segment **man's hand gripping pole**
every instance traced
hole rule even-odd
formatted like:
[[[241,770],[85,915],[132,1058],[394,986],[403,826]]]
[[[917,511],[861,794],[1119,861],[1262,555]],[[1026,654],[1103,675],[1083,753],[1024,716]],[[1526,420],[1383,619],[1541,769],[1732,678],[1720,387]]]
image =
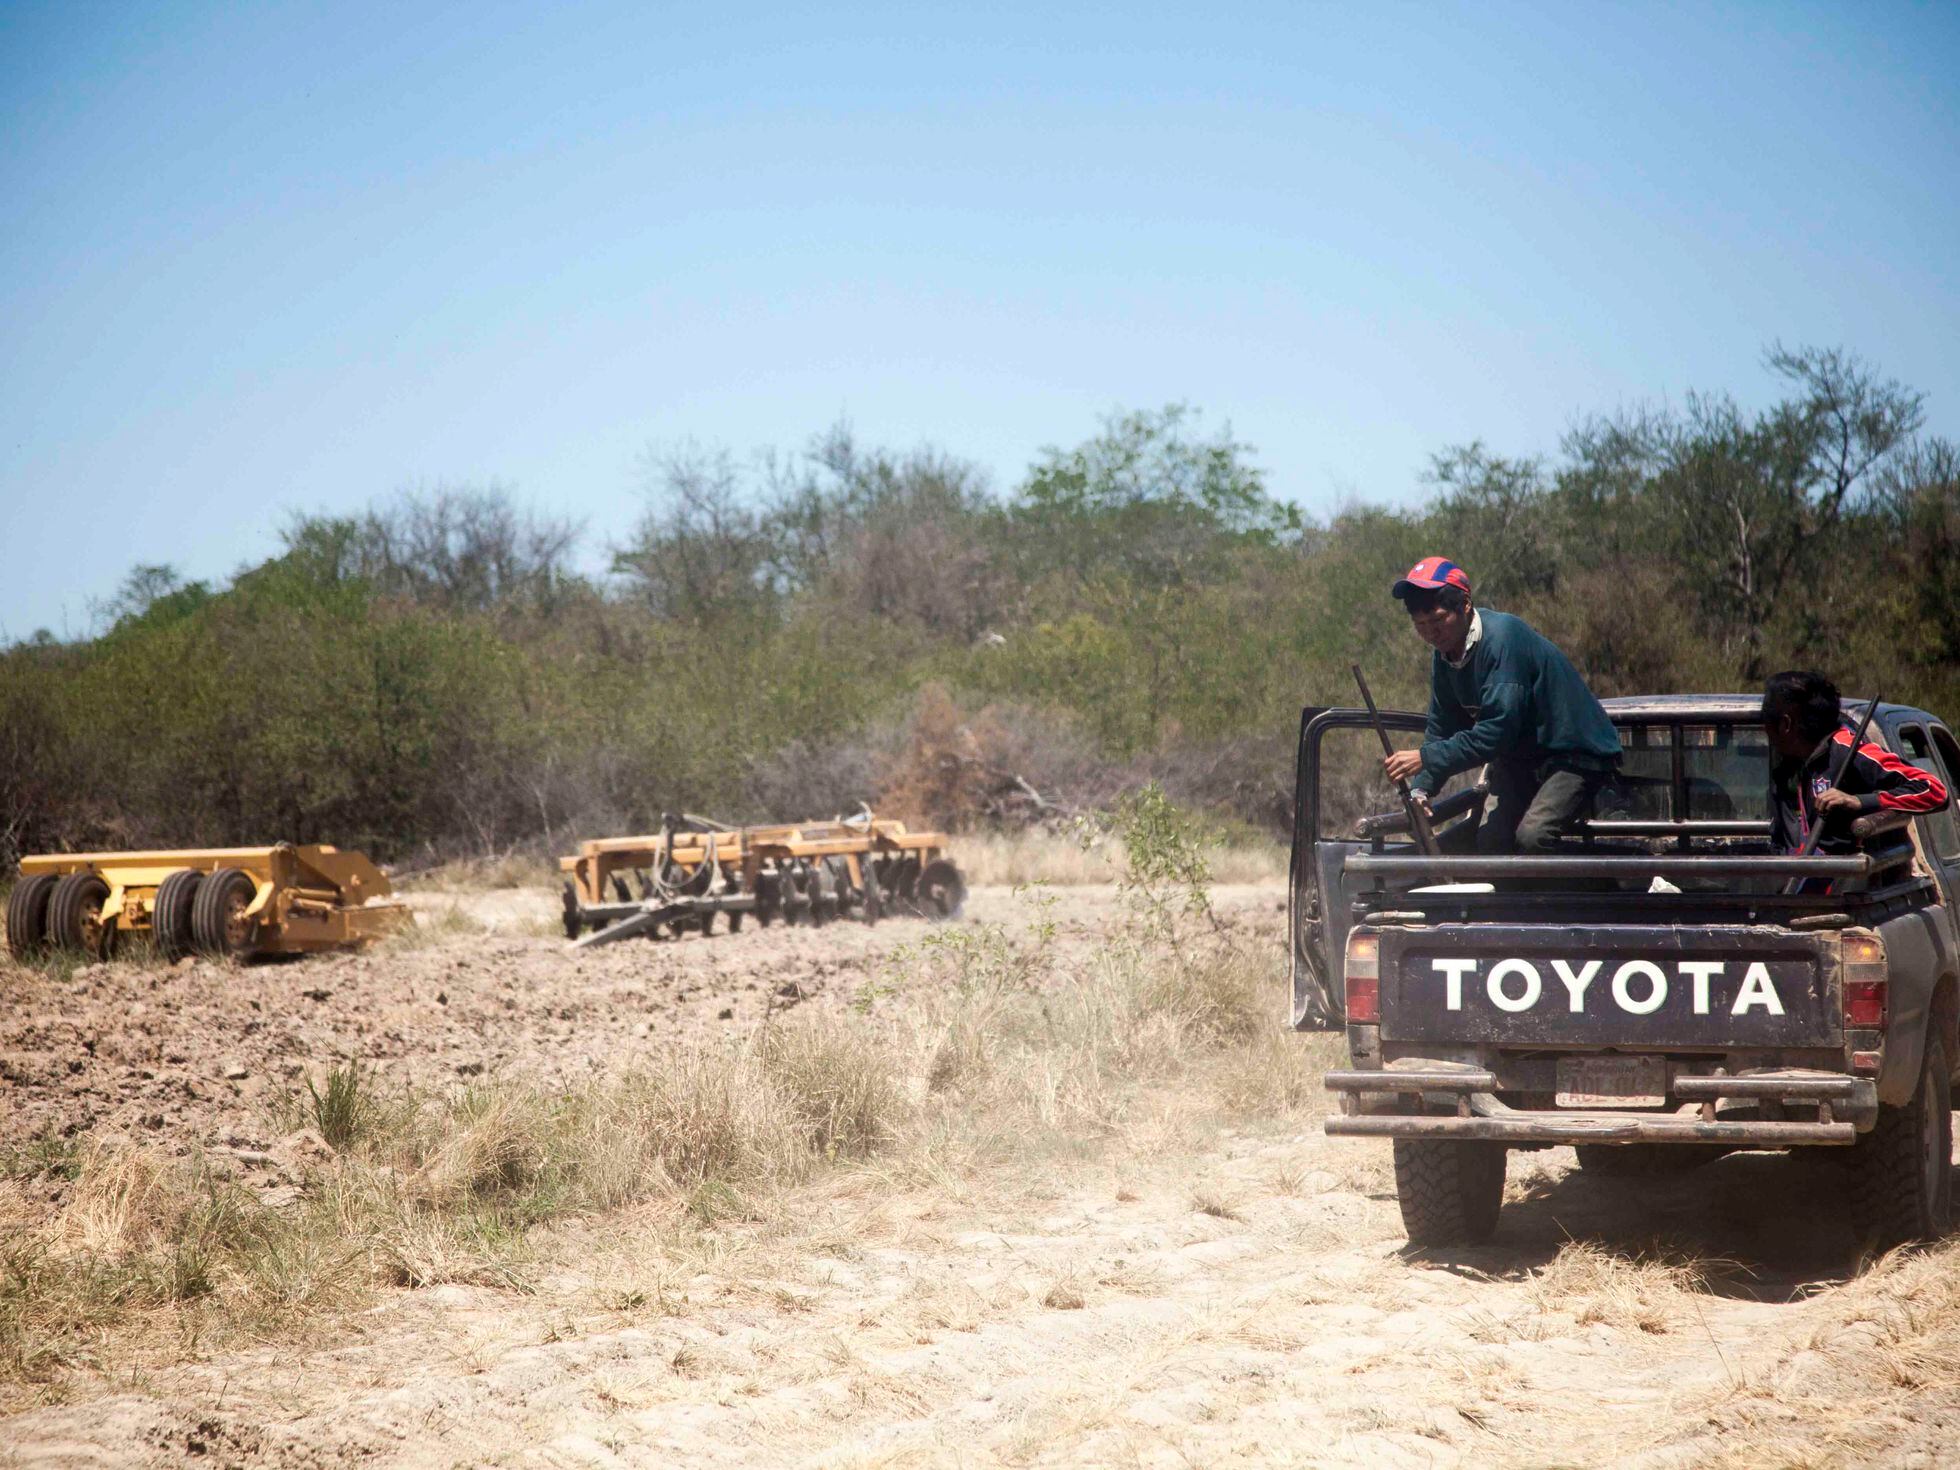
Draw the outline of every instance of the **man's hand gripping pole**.
[[[1425,856],[1438,856],[1439,850],[1429,815],[1405,778],[1395,782],[1407,816],[1417,849]],[[1356,663],[1350,666],[1379,738],[1385,758],[1394,753],[1387,730],[1380,715],[1360,665]]]

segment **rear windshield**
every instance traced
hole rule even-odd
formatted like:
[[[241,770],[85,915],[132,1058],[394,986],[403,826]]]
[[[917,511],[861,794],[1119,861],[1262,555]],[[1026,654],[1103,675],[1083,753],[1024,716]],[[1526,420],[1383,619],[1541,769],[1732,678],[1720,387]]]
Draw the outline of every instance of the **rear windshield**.
[[[1618,779],[1602,792],[1596,808],[1599,817],[1638,820],[1764,821],[1768,819],[1769,748],[1759,723],[1751,722],[1621,725],[1622,757]],[[1680,780],[1676,781],[1677,742]]]
[[[1618,774],[1597,797],[1594,816],[1602,819],[1648,821],[1768,821],[1769,750],[1761,725],[1751,720],[1619,724],[1622,758]],[[1324,840],[1353,839],[1359,818],[1397,808],[1398,796],[1381,777],[1379,738],[1367,727],[1325,730],[1320,747],[1320,837]],[[1438,796],[1459,790],[1482,773],[1469,772],[1452,779]],[[1399,731],[1393,738],[1398,746],[1412,745],[1415,737]],[[1403,834],[1387,836],[1390,845],[1409,840]]]

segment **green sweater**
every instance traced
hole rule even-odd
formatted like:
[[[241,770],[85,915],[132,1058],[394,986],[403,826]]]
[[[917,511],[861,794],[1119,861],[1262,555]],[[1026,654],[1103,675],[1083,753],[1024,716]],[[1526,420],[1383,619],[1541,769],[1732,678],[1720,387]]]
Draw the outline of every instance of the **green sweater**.
[[[1607,769],[1622,751],[1614,726],[1573,665],[1557,647],[1516,616],[1479,608],[1481,634],[1461,668],[1452,667],[1439,651],[1432,655],[1432,692],[1422,753],[1423,768],[1410,785],[1431,794],[1448,778],[1498,757],[1536,762],[1557,758],[1590,769]]]

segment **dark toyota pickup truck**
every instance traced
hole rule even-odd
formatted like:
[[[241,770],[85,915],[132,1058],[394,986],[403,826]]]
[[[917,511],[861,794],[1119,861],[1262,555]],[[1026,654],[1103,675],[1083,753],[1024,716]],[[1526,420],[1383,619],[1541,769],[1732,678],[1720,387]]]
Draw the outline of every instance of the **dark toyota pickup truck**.
[[[1621,735],[1623,764],[1584,831],[1552,854],[1534,857],[1420,856],[1380,775],[1379,746],[1361,710],[1308,709],[1301,725],[1291,882],[1292,983],[1295,1027],[1346,1030],[1351,1066],[1326,1077],[1341,1106],[1327,1134],[1391,1138],[1402,1217],[1412,1243],[1435,1245],[1481,1241],[1496,1228],[1508,1150],[1573,1145],[1585,1170],[1625,1174],[1688,1167],[1734,1149],[1824,1149],[1844,1163],[1842,1212],[1863,1238],[1883,1244],[1938,1236],[1947,1228],[1960,940],[1955,925],[1960,846],[1954,811],[1860,817],[1856,854],[1800,857],[1769,851],[1768,751],[1753,696],[1621,698],[1604,702]],[[1956,786],[1960,748],[1944,724],[1921,710],[1881,703],[1867,736]],[[1439,829],[1480,820],[1486,792],[1460,777],[1436,799]],[[1390,728],[1420,733],[1421,715],[1389,713]]]

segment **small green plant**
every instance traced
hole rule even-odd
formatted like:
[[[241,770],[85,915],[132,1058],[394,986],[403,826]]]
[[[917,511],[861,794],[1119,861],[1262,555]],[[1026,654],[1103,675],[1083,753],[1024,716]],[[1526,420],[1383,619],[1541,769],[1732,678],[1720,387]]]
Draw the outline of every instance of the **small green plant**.
[[[371,1120],[374,1111],[369,1078],[357,1062],[349,1061],[328,1070],[325,1089],[318,1087],[311,1076],[306,1079],[314,1124],[324,1141],[337,1152],[346,1152],[360,1137]]]
[[[27,1140],[0,1145],[0,1178],[27,1180],[48,1178],[72,1181],[78,1177],[80,1170],[80,1150],[74,1139],[43,1130]]]

